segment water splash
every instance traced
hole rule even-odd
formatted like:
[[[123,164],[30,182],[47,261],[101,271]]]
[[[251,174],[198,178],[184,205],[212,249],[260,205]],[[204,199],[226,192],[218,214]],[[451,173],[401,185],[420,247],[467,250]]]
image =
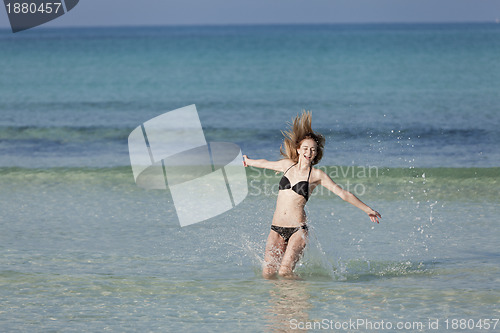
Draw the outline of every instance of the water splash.
[[[309,224],[308,229],[308,235],[309,241],[302,258],[297,265],[296,271],[299,276],[304,277],[326,278],[330,280],[342,278],[340,272],[334,269],[338,265],[332,264],[332,262],[322,247],[321,244],[316,236],[316,232],[313,226]]]

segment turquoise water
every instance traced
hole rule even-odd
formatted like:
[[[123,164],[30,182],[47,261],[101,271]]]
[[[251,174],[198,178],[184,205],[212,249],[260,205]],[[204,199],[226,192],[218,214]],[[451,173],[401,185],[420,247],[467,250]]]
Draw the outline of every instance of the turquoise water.
[[[344,322],[359,319],[397,323],[439,321],[439,332],[455,319],[494,319],[500,317],[498,229],[500,162],[499,140],[500,106],[500,24],[470,24],[466,25],[357,25],[122,28],[106,29],[38,29],[14,35],[6,30],[0,31],[0,226],[0,330],[5,331],[101,331],[272,332],[295,331],[294,323]],[[275,202],[279,176],[248,167],[249,195],[237,208],[204,222],[180,228],[169,191],[144,190],[135,185],[129,164],[127,136],[135,127],[158,114],[195,103],[208,141],[235,141],[249,157],[279,159],[280,129],[302,108],[313,110],[313,126],[327,137],[325,156],[319,167],[383,215],[380,225],[372,225],[363,213],[327,192],[317,188],[307,206],[311,240],[297,270],[303,281],[265,280],[260,277],[260,266]],[[415,326],[409,331],[429,331],[428,326]]]

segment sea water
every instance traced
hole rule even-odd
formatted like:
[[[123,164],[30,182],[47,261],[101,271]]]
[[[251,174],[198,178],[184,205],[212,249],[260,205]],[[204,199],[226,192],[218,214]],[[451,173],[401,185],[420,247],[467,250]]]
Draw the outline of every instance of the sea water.
[[[500,24],[439,24],[431,25],[317,25],[35,29],[16,34],[0,30],[0,331],[69,331],[274,332],[329,329],[340,331],[394,331],[399,328],[411,331],[478,330],[489,319],[491,332],[500,314],[498,231],[500,160],[500,61]],[[286,122],[303,109],[313,110],[313,128],[326,136],[325,156],[318,167],[383,215],[380,224],[373,224],[364,213],[325,190],[317,187],[306,207],[310,229],[308,246],[296,269],[301,280],[264,280],[260,272],[266,238],[269,233],[280,175],[248,167],[249,196],[231,211],[192,226],[180,228],[170,191],[146,190],[135,186],[128,155],[127,136],[135,127],[163,112],[196,103],[207,141],[236,142],[249,157],[277,160]]]

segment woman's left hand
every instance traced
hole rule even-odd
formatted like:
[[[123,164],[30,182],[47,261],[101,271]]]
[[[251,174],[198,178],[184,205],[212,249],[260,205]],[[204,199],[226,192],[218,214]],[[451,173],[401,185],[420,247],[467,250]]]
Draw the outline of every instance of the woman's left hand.
[[[368,214],[372,222],[374,222],[379,223],[378,217],[379,218],[381,218],[380,212],[379,214],[377,211],[372,210],[369,214],[368,212]]]

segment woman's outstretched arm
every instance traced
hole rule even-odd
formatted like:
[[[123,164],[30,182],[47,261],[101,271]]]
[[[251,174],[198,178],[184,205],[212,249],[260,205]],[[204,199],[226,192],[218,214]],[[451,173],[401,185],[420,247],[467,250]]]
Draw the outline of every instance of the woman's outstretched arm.
[[[382,218],[381,217],[380,213],[379,213],[368,206],[364,203],[352,193],[348,191],[343,189],[332,180],[326,173],[321,170],[317,170],[320,172],[320,184],[338,196],[345,201],[348,202],[368,214],[372,222],[380,223],[379,222],[378,218]]]
[[[270,161],[263,159],[250,159],[247,155],[243,155],[243,164],[245,167],[250,166],[260,168],[270,169],[275,171],[282,172],[287,165],[291,162],[288,160]]]

